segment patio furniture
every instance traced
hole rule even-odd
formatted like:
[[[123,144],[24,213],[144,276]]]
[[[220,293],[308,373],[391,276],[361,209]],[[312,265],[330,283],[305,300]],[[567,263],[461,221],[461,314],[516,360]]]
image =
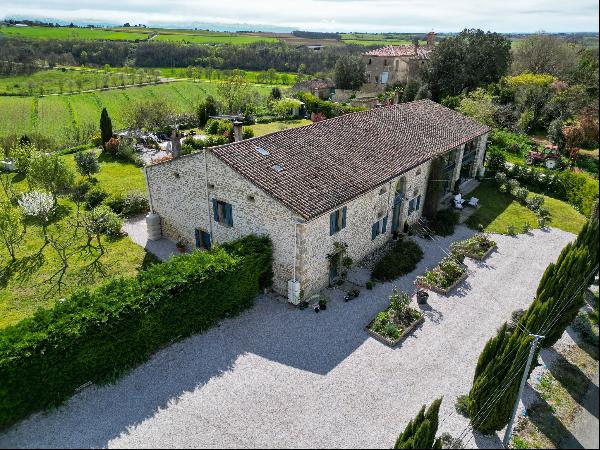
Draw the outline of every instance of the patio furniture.
[[[463,204],[465,201],[462,197],[462,196],[460,193],[454,196],[454,207],[457,209],[463,209]]]
[[[468,203],[469,206],[476,208],[478,207],[478,198],[474,197],[471,197]]]

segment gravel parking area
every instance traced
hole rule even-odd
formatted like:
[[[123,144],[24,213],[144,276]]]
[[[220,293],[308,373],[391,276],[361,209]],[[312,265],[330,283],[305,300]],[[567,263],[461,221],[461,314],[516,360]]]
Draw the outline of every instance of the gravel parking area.
[[[46,414],[36,414],[0,435],[0,447],[134,447],[175,448],[204,447],[391,448],[398,434],[423,404],[443,395],[440,432],[447,431],[457,436],[468,422],[453,411],[455,398],[469,390],[476,362],[483,345],[514,309],[528,306],[546,265],[555,259],[573,235],[558,230],[538,231],[516,237],[494,236],[499,248],[484,262],[467,261],[471,274],[449,298],[431,294],[424,324],[394,350],[369,337],[363,328],[386,304],[392,286],[411,291],[415,277],[438,262],[450,242],[473,234],[461,225],[454,236],[434,241],[418,240],[427,255],[414,272],[392,283],[378,284],[372,291],[362,290],[359,298],[344,304],[344,292],[333,289],[325,292],[331,298],[326,312],[289,309],[278,296],[262,295],[253,309],[201,335],[194,336],[165,349],[113,385],[88,387],[71,398],[64,406]],[[468,444],[482,447],[498,445],[497,439],[475,439]]]

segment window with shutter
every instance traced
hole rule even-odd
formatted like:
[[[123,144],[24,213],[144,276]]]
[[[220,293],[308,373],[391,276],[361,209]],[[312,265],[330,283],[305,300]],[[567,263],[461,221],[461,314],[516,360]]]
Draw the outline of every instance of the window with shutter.
[[[379,222],[380,221],[376,222],[372,225],[372,240],[376,239],[379,233]]]
[[[421,199],[421,195],[419,195],[416,200],[416,203],[415,210],[417,210],[417,212],[420,208]]]
[[[335,211],[330,214],[330,235],[333,235],[338,232],[342,229],[346,227],[346,223],[347,207],[342,208]]]
[[[409,203],[409,207],[408,214],[410,215],[415,209],[415,199],[411,199]]]
[[[223,201],[213,199],[213,208],[214,220],[218,223],[229,227],[233,226],[232,205]]]

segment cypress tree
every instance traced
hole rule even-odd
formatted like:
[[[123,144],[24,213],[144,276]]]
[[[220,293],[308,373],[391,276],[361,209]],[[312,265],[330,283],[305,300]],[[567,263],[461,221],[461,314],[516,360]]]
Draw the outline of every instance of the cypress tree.
[[[501,429],[508,423],[517,394],[523,366],[529,350],[530,337],[517,330],[510,334],[506,322],[498,331],[496,336],[490,339],[486,344],[479,358],[469,398],[468,411],[473,427],[477,430],[485,434]]]
[[[592,220],[584,226],[576,241],[565,246],[556,262],[548,266],[541,279],[533,302],[520,320],[517,329],[509,334],[506,323],[499,329],[497,335],[487,342],[479,358],[469,398],[468,412],[474,428],[485,434],[502,429],[508,423],[516,400],[524,362],[528,354],[531,340],[526,330],[539,334],[543,333],[546,337],[542,342],[542,347],[552,346],[562,335],[584,304],[584,293],[581,288],[589,285],[598,261],[599,229],[597,220]]]
[[[103,145],[111,139],[113,134],[112,123],[107,111],[106,108],[103,108],[101,113],[100,120],[100,129]]]
[[[434,401],[426,411],[425,406],[423,406],[415,418],[409,422],[405,429],[400,435],[397,440],[394,447],[396,449],[437,449],[441,448],[441,440],[435,438],[439,423],[439,411],[442,399],[441,398]]]

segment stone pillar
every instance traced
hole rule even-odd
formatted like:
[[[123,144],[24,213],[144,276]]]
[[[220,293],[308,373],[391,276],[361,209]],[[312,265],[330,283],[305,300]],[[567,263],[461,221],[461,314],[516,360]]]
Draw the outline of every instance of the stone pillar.
[[[476,157],[474,166],[473,171],[473,176],[479,176],[483,177],[485,172],[484,164],[484,160],[487,146],[488,137],[489,133],[485,133],[484,135],[480,136],[478,144]]]
[[[464,153],[464,151],[465,145],[463,144],[457,148],[456,160],[455,161],[455,166],[452,178],[451,190],[454,191],[454,187],[456,182],[460,177],[461,166]]]

